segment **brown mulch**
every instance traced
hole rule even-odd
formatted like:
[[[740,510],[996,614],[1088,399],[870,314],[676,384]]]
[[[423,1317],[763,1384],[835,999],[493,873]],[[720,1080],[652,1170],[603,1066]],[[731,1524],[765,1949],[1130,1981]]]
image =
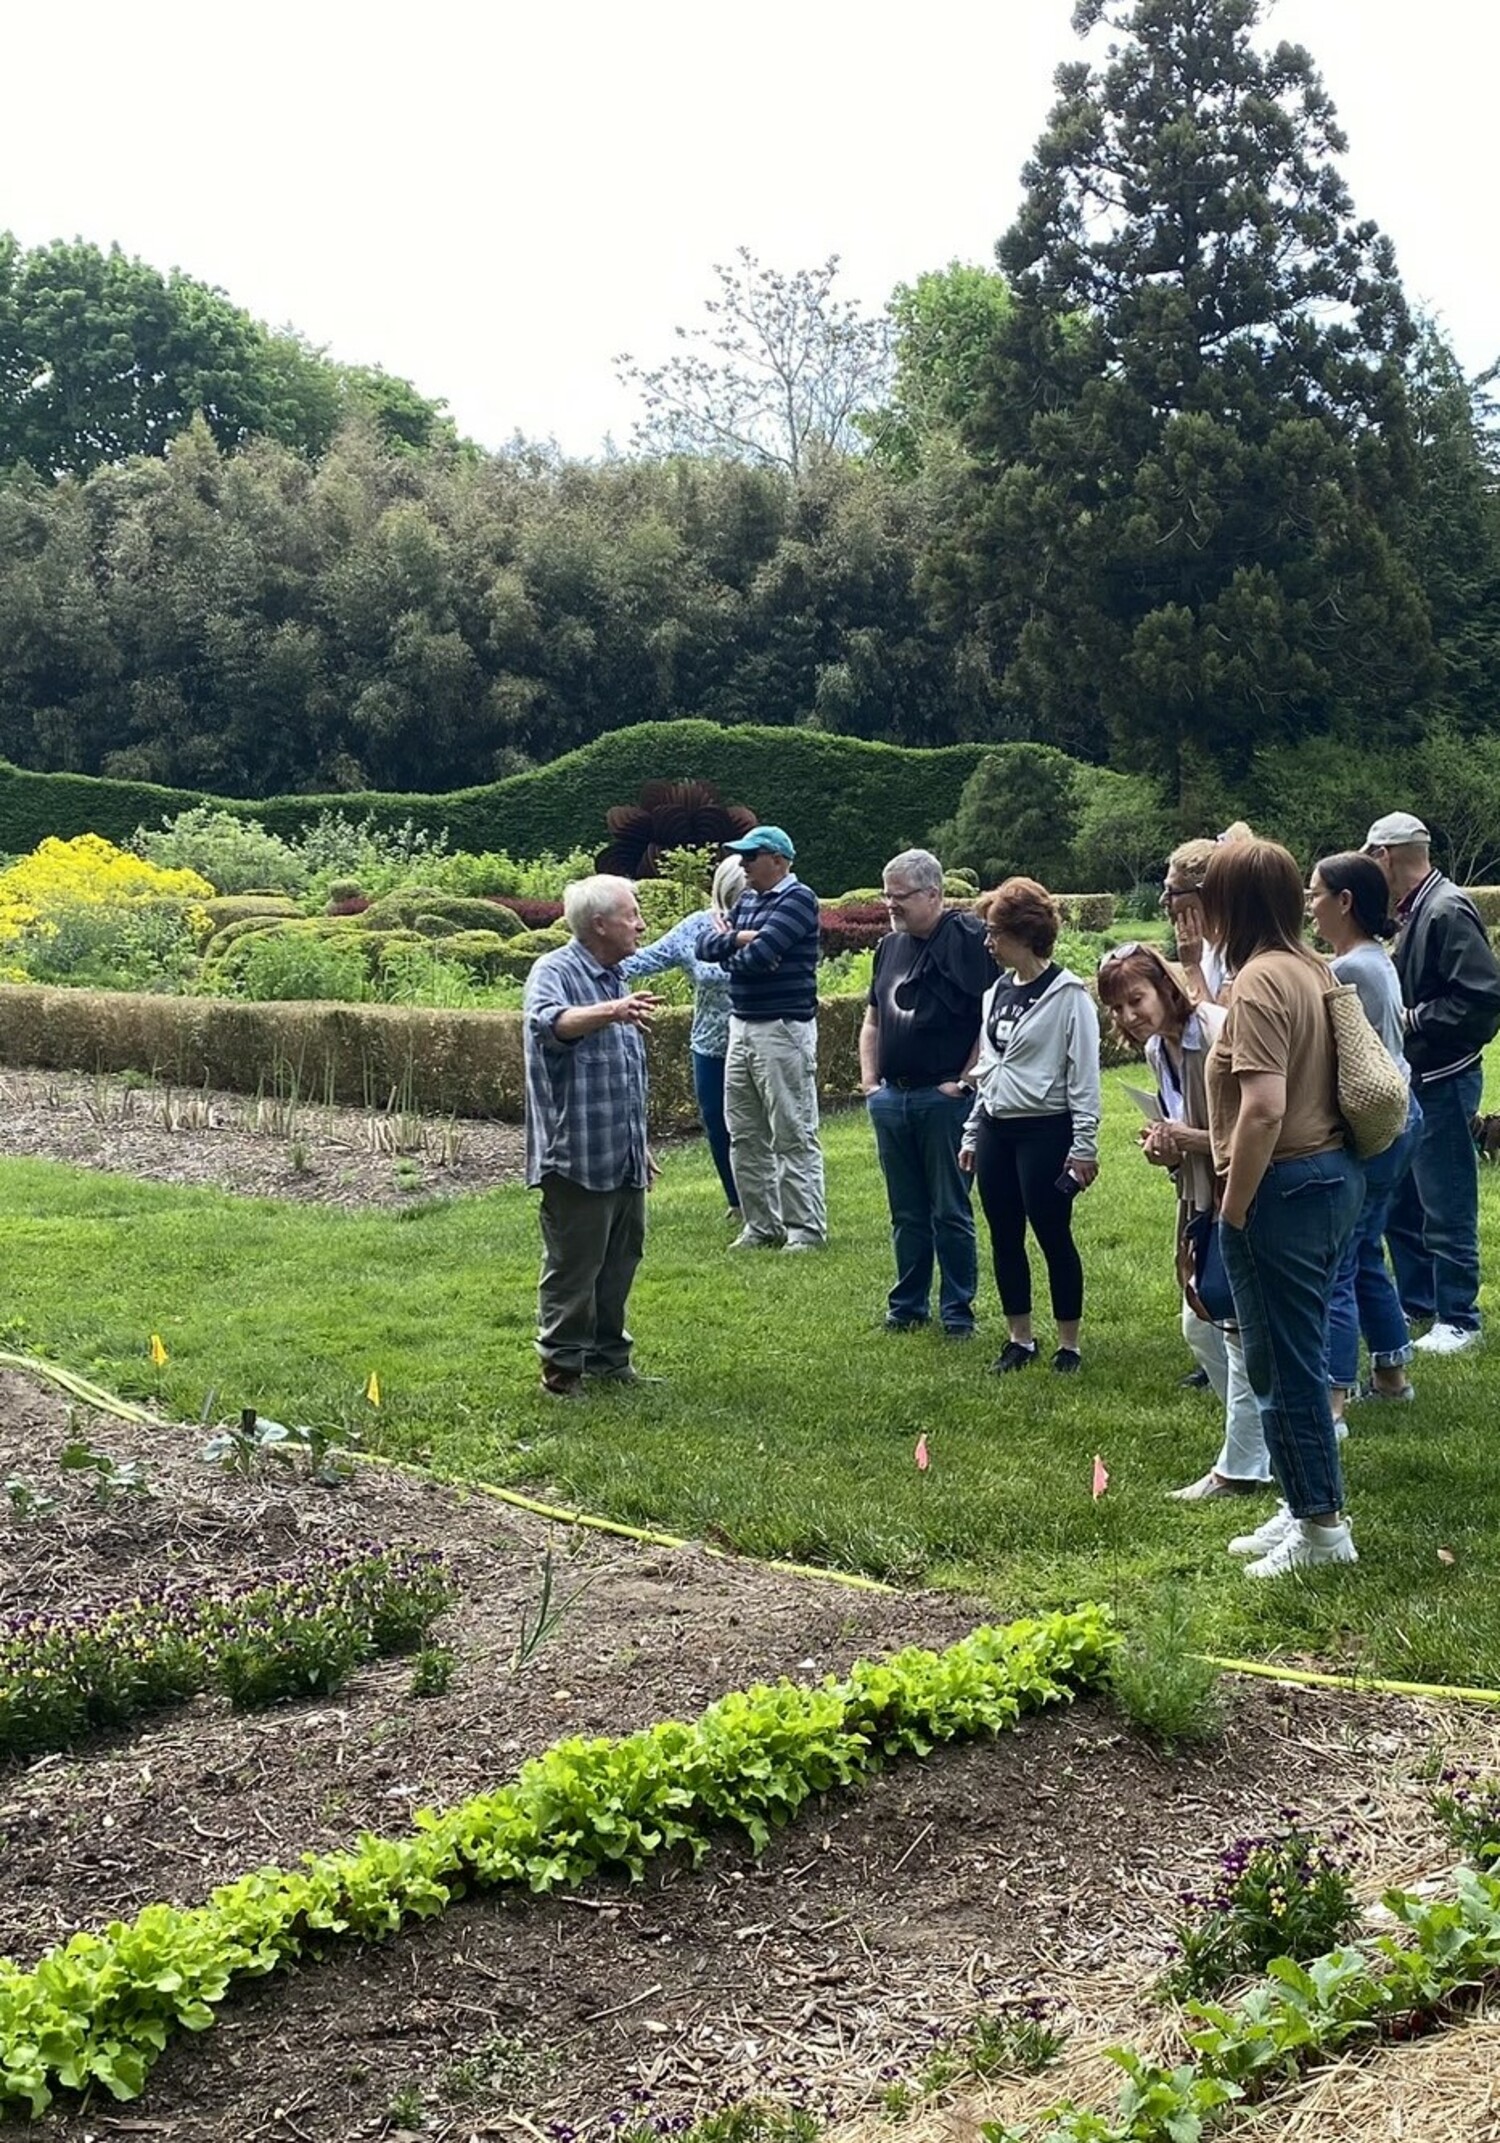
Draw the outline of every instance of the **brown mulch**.
[[[421,1199],[485,1191],[522,1178],[525,1140],[520,1125],[473,1119],[446,1121],[385,1105],[358,1110],[310,1101],[138,1083],[121,1076],[12,1070],[0,1070],[0,1156],[57,1160],[152,1181],[182,1183],[243,1194],[346,1207],[400,1207]]]
[[[256,2136],[331,2139],[396,2134],[422,2114],[424,2136],[538,2136],[556,2121],[607,2135],[612,2111],[644,2109],[661,2120],[740,2095],[804,2090],[852,2133],[876,2136],[879,2091],[918,2076],[934,2045],[983,2006],[1022,1989],[1052,1996],[1074,2036],[1063,2065],[1032,2088],[1033,2106],[1067,2088],[1113,2096],[1102,2043],[1162,2041],[1163,2015],[1145,1993],[1165,1959],[1179,1890],[1205,1886],[1222,1846],[1294,1805],[1310,1824],[1346,1830],[1364,1894],[1442,1874],[1451,1858],[1426,1807],[1435,1751],[1500,1768],[1500,1723],[1478,1712],[1238,1682],[1221,1744],[1167,1760],[1096,1700],[1027,1721],[995,1744],[947,1750],[812,1808],[757,1861],[723,1842],[696,1874],[672,1861],[636,1889],[601,1883],[576,1896],[475,1898],[377,1948],[351,1945],[232,1996],[211,2033],[170,2045],[138,2106],[66,2108],[42,2132],[67,2140],[130,2134],[206,2143]],[[225,1477],[199,1459],[202,1432],[87,1417],[85,1433],[116,1458],[144,1458],[156,1495],[95,1506],[88,1483],[55,1471],[69,1410],[50,1390],[0,1374],[2,1469],[59,1495],[56,1510],[23,1523],[0,1502],[0,1610],[117,1595],[168,1569],[189,1581],[268,1571],[318,1543],[361,1538],[443,1545],[460,1595],[436,1633],[460,1658],[444,1697],[412,1699],[409,1661],[363,1669],[337,1697],[242,1716],[207,1698],[99,1747],[0,1771],[0,1950],[27,1961],[52,1942],[158,1899],[192,1904],[225,1877],[408,1825],[413,1811],[488,1789],[562,1733],[621,1733],[667,1716],[691,1716],[722,1691],[782,1673],[805,1679],[912,1641],[942,1646],[979,1618],[974,1604],[931,1594],[879,1595],[688,1550],[670,1551],[556,1527],[497,1501],[368,1464],[331,1491],[288,1469]],[[549,1545],[566,1593],[591,1580],[551,1641],[518,1670],[511,1657]],[[1408,2089],[1400,2137],[1482,2136],[1488,2068],[1464,2060],[1462,2042],[1494,2050],[1480,2024],[1447,2040],[1479,2126],[1424,2129]],[[973,2138],[983,2106],[929,2104],[908,2134]],[[1331,2125],[1257,2131],[1332,2138]]]

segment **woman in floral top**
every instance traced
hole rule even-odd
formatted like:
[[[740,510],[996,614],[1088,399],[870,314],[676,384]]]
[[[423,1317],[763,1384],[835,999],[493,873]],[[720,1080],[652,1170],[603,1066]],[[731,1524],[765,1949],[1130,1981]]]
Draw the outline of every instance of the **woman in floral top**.
[[[694,984],[694,1005],[690,1039],[695,1095],[703,1127],[728,1203],[727,1219],[737,1223],[741,1217],[731,1162],[729,1137],[724,1114],[724,1083],[730,1012],[730,980],[726,968],[701,962],[696,955],[704,936],[723,930],[724,916],[744,889],[744,868],[737,857],[727,857],[719,864],[712,882],[710,907],[687,916],[663,936],[628,957],[621,965],[625,976],[632,980],[679,967]]]

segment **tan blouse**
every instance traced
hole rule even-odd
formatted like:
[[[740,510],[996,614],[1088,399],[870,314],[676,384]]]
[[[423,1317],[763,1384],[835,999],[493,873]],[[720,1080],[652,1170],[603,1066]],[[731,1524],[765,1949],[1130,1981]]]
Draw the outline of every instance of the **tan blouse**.
[[[1273,1163],[1339,1149],[1346,1139],[1336,1103],[1337,1069],[1333,1035],[1325,1004],[1330,979],[1320,965],[1287,952],[1275,951],[1257,955],[1238,973],[1225,1025],[1207,1060],[1206,1079],[1210,1132],[1216,1172],[1226,1172],[1240,1105],[1242,1076],[1259,1073],[1281,1075],[1286,1081],[1285,1112],[1271,1159]]]

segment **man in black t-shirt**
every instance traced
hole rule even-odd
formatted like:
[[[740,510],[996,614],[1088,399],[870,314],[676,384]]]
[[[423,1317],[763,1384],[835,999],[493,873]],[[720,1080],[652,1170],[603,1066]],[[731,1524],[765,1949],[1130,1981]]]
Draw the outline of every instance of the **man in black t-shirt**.
[[[939,1268],[939,1318],[948,1337],[973,1336],[978,1254],[970,1198],[971,1179],[958,1167],[958,1151],[973,1092],[966,1081],[978,1049],[982,998],[997,976],[980,920],[970,912],[944,908],[941,864],[929,851],[913,849],[894,857],[883,872],[883,897],[891,915],[892,932],[877,946],[872,984],[859,1039],[861,1078],[889,1199],[897,1273],[884,1320],[889,1331],[907,1331],[928,1323],[933,1266]]]

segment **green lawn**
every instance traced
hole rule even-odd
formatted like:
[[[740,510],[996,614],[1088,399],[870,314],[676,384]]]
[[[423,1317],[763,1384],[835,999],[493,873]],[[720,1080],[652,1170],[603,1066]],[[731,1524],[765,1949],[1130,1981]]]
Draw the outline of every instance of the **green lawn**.
[[[1005,1614],[1097,1595],[1130,1616],[1150,1589],[1176,1580],[1192,1594],[1202,1642],[1238,1652],[1312,1659],[1405,1677],[1500,1686],[1500,1505],[1491,1472],[1497,1366],[1487,1354],[1419,1366],[1415,1407],[1357,1409],[1346,1453],[1361,1565],[1257,1586],[1222,1551],[1225,1539],[1270,1508],[1248,1500],[1182,1508],[1164,1492],[1207,1468],[1220,1432],[1211,1399],[1177,1388],[1187,1361],[1174,1321],[1169,1186],[1131,1150],[1137,1118],[1113,1074],[1107,1083],[1104,1175],[1078,1209],[1089,1292],[1083,1375],[1059,1380],[1042,1368],[999,1381],[985,1371],[1004,1334],[990,1282],[981,1291],[981,1342],[959,1347],[932,1333],[890,1337],[878,1329],[890,1274],[883,1191],[862,1117],[843,1115],[826,1126],[833,1246],[824,1257],[728,1256],[719,1189],[700,1146],[669,1154],[632,1310],[640,1364],[671,1380],[662,1393],[606,1393],[565,1407],[538,1396],[531,1342],[537,1245],[532,1199],[521,1190],[370,1218],[135,1183],[44,1163],[0,1162],[11,1343],[46,1353],[123,1393],[154,1393],[185,1418],[251,1404],[280,1420],[358,1420],[378,1449],[565,1498],[620,1518],[897,1579],[975,1588]],[[1486,1170],[1482,1191],[1490,1265],[1500,1228],[1500,1171]],[[1094,1452],[1110,1467],[1111,1492],[1097,1505],[1089,1493]],[[153,1329],[172,1356],[159,1381],[145,1357]],[[911,1452],[925,1431],[934,1464],[919,1476]],[[373,1368],[385,1402],[377,1414],[362,1397]]]

